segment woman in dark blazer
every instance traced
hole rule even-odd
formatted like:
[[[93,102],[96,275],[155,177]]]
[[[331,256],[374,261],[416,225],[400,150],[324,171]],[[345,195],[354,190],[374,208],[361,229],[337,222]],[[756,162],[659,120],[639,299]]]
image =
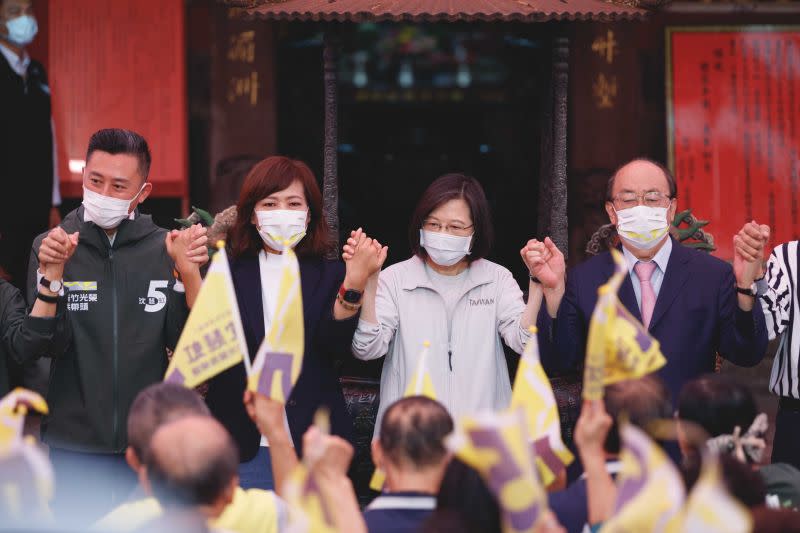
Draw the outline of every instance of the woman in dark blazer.
[[[337,357],[350,356],[350,347],[358,319],[361,295],[368,278],[379,267],[368,254],[362,254],[355,263],[328,260],[324,258],[332,246],[327,225],[322,213],[321,193],[311,170],[302,162],[283,157],[268,157],[256,165],[245,179],[237,205],[236,221],[229,231],[227,244],[231,260],[230,267],[249,354],[253,359],[265,335],[276,298],[281,264],[280,254],[285,246],[293,246],[298,257],[303,304],[305,336],[305,351],[301,373],[286,405],[286,420],[295,449],[301,456],[302,436],[312,422],[313,415],[320,406],[328,406],[331,414],[331,432],[352,441],[352,421],[347,412],[334,362]],[[246,379],[244,365],[240,363],[210,380],[206,400],[212,413],[229,431],[238,445],[240,456],[240,485],[244,488],[274,488],[267,443],[247,414],[243,401]]]

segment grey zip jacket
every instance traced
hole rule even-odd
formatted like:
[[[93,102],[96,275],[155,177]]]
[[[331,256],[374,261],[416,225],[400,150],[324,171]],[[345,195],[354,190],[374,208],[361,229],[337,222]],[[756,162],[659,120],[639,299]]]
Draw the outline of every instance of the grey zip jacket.
[[[448,317],[440,290],[426,272],[423,260],[415,256],[391,266],[380,273],[376,297],[377,325],[360,319],[352,344],[352,353],[361,360],[377,359],[385,355],[380,383],[380,403],[374,435],[378,436],[384,411],[394,402],[402,397],[414,375],[424,342],[430,342],[427,367],[437,399],[445,406],[454,418],[483,409],[500,410],[508,406],[511,396],[511,386],[501,339],[517,353],[522,353],[531,335],[519,325],[526,306],[519,286],[506,268],[484,259],[477,260],[470,265],[452,316]]]
[[[130,405],[139,391],[151,384],[162,380],[167,364],[167,348],[173,349],[188,315],[182,284],[176,284],[173,275],[173,263],[165,248],[166,230],[155,225],[150,216],[134,211],[134,218],[124,220],[119,226],[112,245],[106,233],[93,223],[83,221],[83,206],[64,217],[61,227],[68,233],[79,232],[79,243],[64,269],[64,312],[58,312],[69,338],[64,351],[52,354],[46,398],[51,412],[42,423],[42,439],[52,447],[77,451],[100,453],[123,453],[127,445],[126,423]],[[46,233],[34,240],[28,276],[29,302],[36,291],[39,247]]]

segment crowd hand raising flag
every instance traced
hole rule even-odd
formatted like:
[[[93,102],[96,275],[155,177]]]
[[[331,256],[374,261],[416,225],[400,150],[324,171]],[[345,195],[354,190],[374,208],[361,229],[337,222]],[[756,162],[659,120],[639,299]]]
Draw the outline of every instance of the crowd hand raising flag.
[[[270,315],[272,319],[269,330],[259,348],[251,367],[247,358],[248,369],[248,390],[257,391],[275,400],[286,403],[301,371],[304,351],[304,324],[300,274],[297,258],[290,246],[286,246],[282,254],[283,263],[276,304]]]
[[[623,306],[618,297],[618,291],[627,274],[627,270],[623,256],[619,251],[612,249],[611,253],[615,263],[615,271],[607,283],[598,289],[598,299],[590,321],[586,352],[583,393],[583,398],[587,400],[597,400],[603,397],[603,386],[627,379],[637,378],[657,370],[666,363],[658,342],[652,337],[644,326]]]
[[[46,453],[32,438],[27,439],[23,437],[23,425],[26,414],[32,409],[42,414],[48,414],[48,407],[44,399],[38,394],[32,391],[20,388],[16,388],[0,400],[0,516],[4,517],[4,525],[40,525],[50,519],[48,504],[53,495],[54,479],[52,468]]]
[[[164,380],[193,388],[242,361],[249,362],[248,354],[224,243],[217,242],[218,250],[214,257],[187,320],[166,373]]]
[[[289,529],[290,533],[323,532],[343,532],[366,533],[366,525],[363,520],[352,486],[347,476],[347,472],[353,457],[353,448],[348,442],[339,437],[329,435],[330,420],[328,411],[321,410],[315,415],[314,422],[303,437],[303,446],[305,453],[302,462],[297,465],[285,485],[284,496],[289,507]]]
[[[537,475],[524,413],[520,408],[500,413],[485,412],[459,420],[454,431],[446,440],[446,446],[461,460],[478,471],[497,499],[501,512],[501,520],[504,533],[517,533],[537,531],[537,527],[545,527],[544,519],[547,506],[546,494]]]
[[[603,526],[601,533],[628,533],[633,531],[664,532],[670,533],[681,531],[682,512],[685,499],[685,491],[682,477],[672,462],[660,446],[656,443],[641,429],[629,423],[622,423],[620,430],[622,468],[617,478],[617,491],[613,515]]]
[[[545,373],[540,361],[536,328],[530,327],[531,336],[521,357],[514,383],[511,401],[511,409],[520,408],[524,411],[528,426],[528,431],[533,444],[536,456],[536,464],[541,480],[547,488],[561,475],[565,473],[565,468],[575,459],[562,441],[560,420],[556,402],[550,382]]]

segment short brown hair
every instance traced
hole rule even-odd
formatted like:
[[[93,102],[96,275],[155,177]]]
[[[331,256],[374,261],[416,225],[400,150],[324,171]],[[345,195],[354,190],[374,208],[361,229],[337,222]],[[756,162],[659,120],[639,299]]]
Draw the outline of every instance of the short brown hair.
[[[420,245],[420,239],[419,232],[426,218],[436,209],[447,202],[456,199],[462,199],[468,204],[474,229],[471,252],[467,257],[469,263],[487,256],[493,242],[493,230],[489,205],[483,189],[480,184],[475,178],[459,173],[451,173],[439,177],[429,185],[421,197],[411,217],[408,234],[410,247],[413,253],[423,259],[427,257],[425,250]]]
[[[330,239],[328,226],[323,214],[322,194],[312,171],[304,162],[281,156],[271,156],[261,161],[253,167],[244,180],[237,205],[237,215],[234,224],[228,232],[228,240],[232,256],[236,258],[246,255],[256,255],[262,248],[263,242],[256,228],[251,221],[256,203],[274,193],[288,188],[295,180],[302,184],[309,209],[310,219],[306,236],[300,241],[295,249],[298,256],[323,256],[332,249],[333,244]]]
[[[669,419],[672,415],[672,405],[670,392],[663,380],[657,376],[650,374],[637,379],[625,380],[606,386],[603,399],[606,411],[612,419],[612,426],[609,431],[604,446],[606,452],[614,454],[619,453],[621,446],[618,423],[619,416],[624,413],[630,423],[646,431],[648,423],[661,419]]]

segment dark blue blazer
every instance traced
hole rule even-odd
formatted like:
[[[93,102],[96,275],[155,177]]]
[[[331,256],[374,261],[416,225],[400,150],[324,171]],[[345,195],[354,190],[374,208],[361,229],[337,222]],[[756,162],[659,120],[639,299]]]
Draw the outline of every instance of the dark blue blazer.
[[[333,308],[337,292],[344,279],[345,272],[344,263],[317,258],[299,258],[305,332],[305,351],[301,373],[286,406],[289,429],[298,455],[302,455],[302,436],[311,424],[317,408],[323,405],[328,406],[331,412],[331,433],[352,441],[353,424],[347,410],[334,362],[336,358],[350,355],[351,344],[358,320],[358,314],[348,320],[338,321],[333,318]],[[247,414],[242,401],[246,380],[244,365],[240,363],[210,380],[206,401],[212,413],[229,431],[238,445],[242,462],[251,460],[257,453],[260,442],[260,433]],[[231,273],[249,353],[253,359],[265,335],[259,263],[257,256],[245,256],[231,261]]]
[[[668,384],[675,401],[680,388],[688,381],[715,369],[715,353],[740,366],[755,366],[765,355],[768,340],[764,317],[757,301],[751,312],[744,312],[738,307],[733,270],[729,264],[704,252],[683,246],[674,240],[666,271],[656,302],[649,329],[651,334],[659,341],[667,363],[658,373]],[[567,275],[566,290],[555,320],[551,322],[545,309],[539,316],[540,326],[551,332],[551,343],[546,342],[541,359],[547,372],[571,371],[584,359],[589,322],[597,300],[597,290],[613,274],[614,266],[610,252],[606,251],[573,268]],[[641,315],[629,274],[619,290],[619,297],[624,306],[640,321]]]

